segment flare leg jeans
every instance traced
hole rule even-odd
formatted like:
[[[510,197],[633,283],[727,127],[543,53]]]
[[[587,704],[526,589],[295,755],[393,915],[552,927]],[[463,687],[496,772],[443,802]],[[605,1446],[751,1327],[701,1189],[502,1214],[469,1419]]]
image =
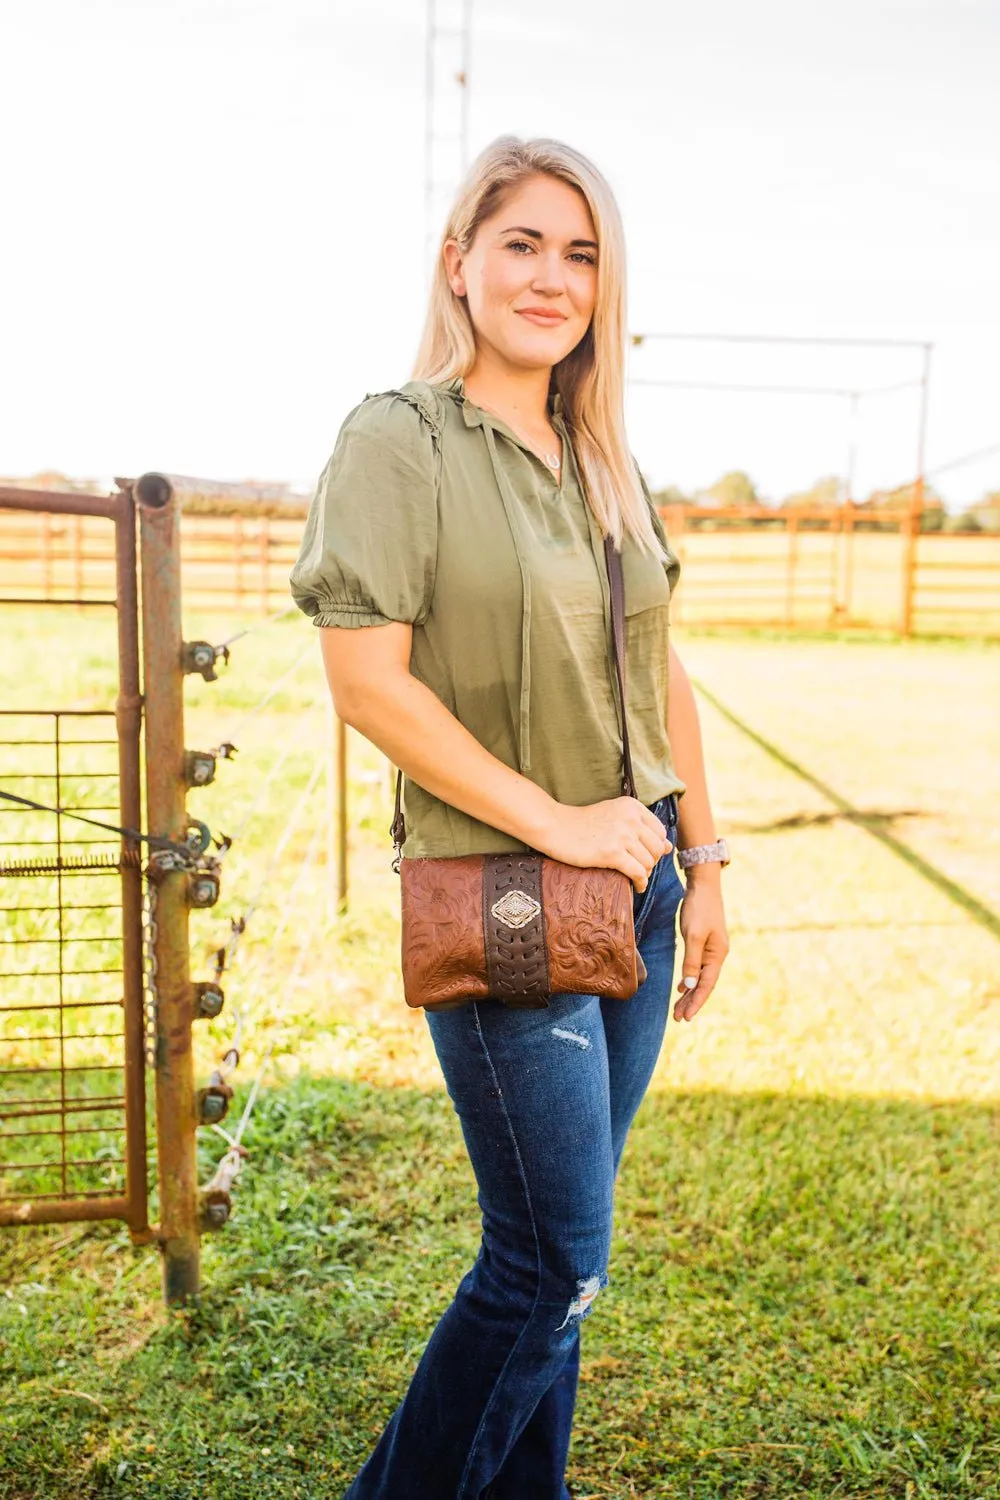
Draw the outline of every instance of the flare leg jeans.
[[[654,867],[645,890],[633,896],[637,942],[648,976],[632,999],[624,1002],[579,993],[552,996],[546,1009],[518,1010],[492,1000],[425,1015],[477,1180],[483,1234],[478,1256],[434,1330],[403,1398],[343,1500],[568,1500],[564,1478],[579,1371],[580,1326],[607,1285],[615,1180],[629,1129],[659,1056],[671,1002],[677,913],[684,890],[671,850]],[[673,794],[650,805],[676,846],[677,801]]]

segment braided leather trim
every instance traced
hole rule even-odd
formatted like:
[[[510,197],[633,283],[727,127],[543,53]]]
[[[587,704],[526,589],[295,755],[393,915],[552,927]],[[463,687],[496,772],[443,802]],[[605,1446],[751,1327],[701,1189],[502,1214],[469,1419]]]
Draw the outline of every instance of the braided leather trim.
[[[483,878],[483,923],[488,990],[492,997],[530,1009],[548,1006],[549,984],[541,884],[541,857],[519,854],[484,855]]]

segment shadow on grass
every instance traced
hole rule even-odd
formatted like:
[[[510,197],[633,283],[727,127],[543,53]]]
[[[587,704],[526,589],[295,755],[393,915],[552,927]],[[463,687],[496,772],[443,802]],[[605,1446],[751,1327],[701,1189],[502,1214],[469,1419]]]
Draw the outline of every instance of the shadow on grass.
[[[610,1284],[585,1328],[580,1394],[568,1477],[576,1500],[588,1497],[996,1496],[1000,1451],[996,1270],[1000,1200],[996,1168],[998,1112],[978,1106],[780,1096],[650,1093],[630,1135],[619,1183]],[[163,1313],[156,1252],[132,1249],[122,1228],[105,1225],[19,1230],[0,1237],[5,1297],[0,1298],[0,1497],[41,1497],[334,1497],[341,1495],[404,1390],[422,1347],[479,1246],[479,1208],[457,1121],[444,1092],[385,1091],[335,1078],[305,1078],[261,1096],[248,1139],[252,1148],[230,1226],[204,1243],[202,1303],[189,1311]],[[206,1136],[203,1178],[217,1152]]]
[[[902,820],[926,819],[931,816],[926,809],[900,808],[892,810],[869,809],[855,813],[841,810],[818,812],[800,813],[758,824],[729,820],[732,831],[756,834],[767,834],[827,826],[840,822],[850,822],[862,827],[876,826],[890,827]]]

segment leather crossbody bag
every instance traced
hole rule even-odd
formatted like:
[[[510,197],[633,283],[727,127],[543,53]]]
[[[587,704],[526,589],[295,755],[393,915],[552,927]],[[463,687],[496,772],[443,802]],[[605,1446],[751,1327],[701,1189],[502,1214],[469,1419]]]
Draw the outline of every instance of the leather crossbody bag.
[[[402,968],[405,1001],[410,1007],[444,1011],[488,997],[518,1008],[544,1008],[552,994],[580,992],[624,1000],[632,998],[647,974],[636,944],[633,917],[633,883],[617,869],[571,865],[535,852],[413,858],[400,855],[406,835],[401,805],[402,772],[397,771],[394,817],[390,829],[396,853],[393,867],[401,876]],[[613,651],[622,711],[622,795],[635,796],[626,714],[624,584],[620,554],[607,536],[603,542],[610,587]]]

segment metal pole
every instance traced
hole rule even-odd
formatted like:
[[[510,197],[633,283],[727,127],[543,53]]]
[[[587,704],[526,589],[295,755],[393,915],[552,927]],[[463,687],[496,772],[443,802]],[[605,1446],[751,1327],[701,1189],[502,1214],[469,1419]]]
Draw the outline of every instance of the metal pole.
[[[121,865],[126,1138],[126,1189],[129,1230],[134,1241],[144,1241],[149,1234],[147,1213],[144,1019],[142,957],[142,873],[138,859],[130,861],[125,855],[140,856],[142,848],[133,840],[123,839]],[[120,492],[120,510],[115,519],[115,538],[119,690],[116,704],[121,824],[129,828],[141,828],[140,743],[142,700],[140,692],[135,503],[131,489]]]
[[[338,840],[337,895],[337,910],[342,913],[347,911],[348,885],[348,837],[347,742],[346,723],[337,717],[337,747],[338,797],[337,818]]]
[[[199,1225],[195,1143],[196,1111],[192,1046],[192,994],[189,965],[187,874],[182,871],[166,871],[156,881],[156,938],[157,980],[156,1115],[164,1295],[168,1303],[183,1302],[199,1293]],[[182,842],[186,831],[184,764],[183,697],[179,508],[169,483],[162,475],[143,475],[134,486],[140,520],[147,822],[149,833]]]
[[[835,618],[838,623],[850,624],[854,541],[853,512],[855,496],[857,463],[860,391],[849,392],[848,441],[847,465],[841,502],[840,527],[837,542],[838,563],[835,590]]]
[[[336,911],[335,872],[337,841],[335,830],[336,806],[336,780],[334,759],[335,755],[334,748],[337,718],[331,694],[327,697],[327,746],[326,769],[327,801],[326,876],[326,900],[327,920],[332,923]]]
[[[424,150],[425,154],[424,215],[424,257],[425,279],[429,279],[432,270],[431,255],[431,244],[433,228],[434,162],[434,50],[436,33],[435,16],[435,0],[427,0],[426,15],[425,80],[425,135]]]
[[[903,605],[901,626],[904,637],[912,636],[917,549],[925,496],[925,457],[928,409],[930,365],[933,344],[927,341],[923,346],[923,366],[920,384],[921,388],[920,409],[918,426],[917,473],[911,497],[904,551]]]
[[[470,100],[469,81],[471,61],[471,24],[472,0],[465,0],[463,11],[462,62],[459,80],[462,89],[461,100],[461,116],[460,173],[464,178],[469,162],[469,106]]]

